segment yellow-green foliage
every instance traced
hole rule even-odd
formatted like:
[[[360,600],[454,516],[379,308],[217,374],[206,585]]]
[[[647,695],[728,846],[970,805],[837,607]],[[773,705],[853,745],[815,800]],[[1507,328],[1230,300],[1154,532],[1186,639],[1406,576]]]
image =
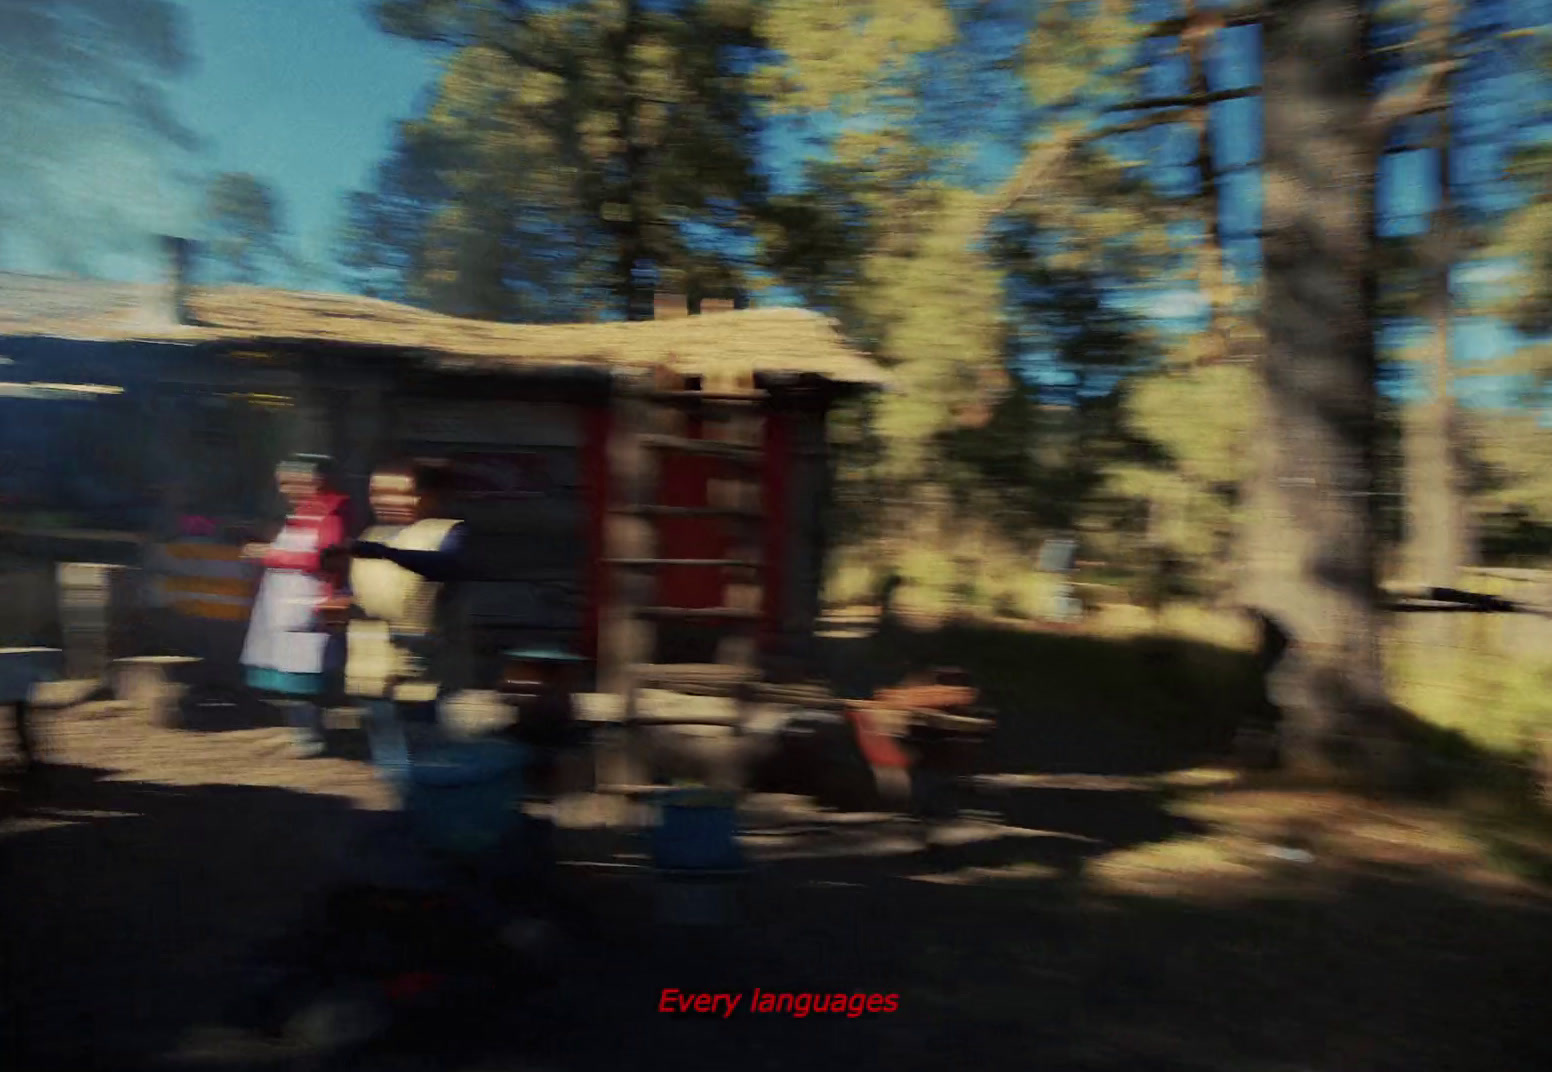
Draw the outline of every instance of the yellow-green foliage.
[[[779,111],[813,112],[834,109],[849,115],[869,115],[886,103],[895,85],[913,75],[922,53],[950,44],[956,33],[949,7],[939,0],[781,0],[766,6],[762,30],[783,53],[782,61],[763,70],[758,86]]]
[[[952,155],[954,147],[932,148],[922,139],[918,121],[929,70],[923,61],[933,52],[953,46],[960,36],[952,6],[940,0],[853,0],[841,3],[788,0],[768,6],[760,25],[780,57],[756,82],[771,113],[825,112],[847,121],[827,144],[828,156],[856,179],[851,194],[876,222],[855,282],[841,298],[849,314],[874,341],[879,356],[894,366],[898,387],[878,403],[877,432],[888,447],[880,461],[880,475],[912,484],[933,479],[933,438],[950,429],[982,394],[986,371],[1000,369],[1004,334],[1002,275],[980,247],[983,195],[951,186],[934,177],[934,165]]]
[[[1539,422],[1537,413],[1495,413],[1473,415],[1473,444],[1482,460],[1492,473],[1494,485],[1478,498],[1481,508],[1490,515],[1496,513],[1517,513],[1544,524],[1552,521],[1552,434]]]
[[[1483,615],[1459,615],[1447,624],[1442,643],[1427,644],[1399,629],[1387,645],[1387,665],[1395,701],[1430,723],[1461,732],[1472,743],[1502,755],[1515,755],[1533,738],[1552,731],[1552,658],[1513,651],[1504,642],[1504,630],[1516,628],[1515,620]]]
[[[1245,447],[1255,409],[1255,383],[1251,370],[1246,366],[1216,365],[1191,368],[1168,367],[1139,381],[1127,399],[1128,422],[1132,431],[1165,453],[1163,463],[1118,465],[1109,472],[1109,489],[1115,494],[1147,502],[1153,522],[1148,538],[1169,549],[1201,572],[1212,572],[1213,561],[1228,550],[1237,522],[1234,492],[1249,473],[1249,452]]]
[[[1518,265],[1512,280],[1512,295],[1507,297],[1502,310],[1527,327],[1543,327],[1552,315],[1552,225],[1552,203],[1539,196],[1506,218],[1498,235],[1499,242],[1489,253]],[[1544,183],[1550,155],[1544,146],[1535,156],[1535,179]]]
[[[1169,450],[1181,478],[1200,488],[1234,484],[1249,474],[1246,453],[1243,448],[1253,421],[1255,390],[1254,375],[1248,366],[1223,364],[1182,370],[1172,369],[1146,378],[1134,388],[1130,408],[1134,428]]]
[[[1133,4],[1117,0],[1056,0],[1042,4],[1036,30],[1027,44],[1028,85],[1034,102],[1043,107],[1070,103],[1076,98],[1088,98],[1091,103],[1126,83],[1134,71],[1118,79],[1106,73],[1126,66],[1146,28],[1131,18]]]
[[[974,244],[975,235],[967,229],[967,218],[974,214],[975,194],[945,190],[917,224],[921,238],[908,249],[881,251],[869,259],[866,269],[868,283],[860,309],[879,328],[883,355],[897,363],[901,388],[880,401],[877,432],[895,447],[886,460],[886,473],[908,479],[924,477],[929,438],[953,427],[964,407],[974,403],[982,391],[984,370],[1000,368],[1002,335],[1002,276]]]
[[[939,535],[930,543],[906,543],[888,560],[880,547],[855,545],[837,552],[829,566],[823,601],[830,606],[871,605],[876,601],[885,571],[883,563],[890,560],[903,585],[897,594],[897,609],[908,614],[939,618],[959,612],[973,617],[1036,620],[1046,615],[1057,580],[1031,568],[1031,556],[983,535],[956,540]]]

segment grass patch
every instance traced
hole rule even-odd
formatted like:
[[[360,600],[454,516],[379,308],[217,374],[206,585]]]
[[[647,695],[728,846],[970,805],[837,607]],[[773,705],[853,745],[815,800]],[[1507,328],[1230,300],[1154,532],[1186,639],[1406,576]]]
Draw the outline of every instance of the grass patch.
[[[1255,842],[1244,837],[1213,834],[1207,836],[1181,837],[1108,854],[1094,862],[1087,870],[1086,880],[1099,892],[1170,896],[1188,898],[1221,896],[1241,892],[1246,884],[1261,880],[1265,868],[1257,866]]]
[[[1475,794],[1466,798],[1459,808],[1463,829],[1482,848],[1497,867],[1509,874],[1544,887],[1552,888],[1552,816],[1543,808],[1528,802],[1523,795],[1513,796],[1499,792]]]
[[[1458,732],[1473,744],[1500,756],[1516,756],[1529,741],[1552,729],[1552,662],[1533,656],[1509,657],[1491,643],[1490,633],[1462,627],[1459,644],[1429,647],[1399,638],[1387,647],[1387,667],[1397,701],[1431,724]]]

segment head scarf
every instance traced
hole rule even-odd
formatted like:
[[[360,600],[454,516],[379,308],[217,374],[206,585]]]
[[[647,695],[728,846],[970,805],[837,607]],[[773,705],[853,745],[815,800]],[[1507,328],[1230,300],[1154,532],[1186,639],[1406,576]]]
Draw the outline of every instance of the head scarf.
[[[337,485],[337,469],[331,456],[319,454],[296,454],[282,463],[278,470],[284,475],[292,475],[305,479],[316,479],[323,490],[333,490]]]

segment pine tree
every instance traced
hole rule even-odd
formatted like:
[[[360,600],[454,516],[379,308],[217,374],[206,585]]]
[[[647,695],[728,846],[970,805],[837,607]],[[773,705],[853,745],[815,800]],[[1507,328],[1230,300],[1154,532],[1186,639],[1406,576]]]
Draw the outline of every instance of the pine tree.
[[[1189,3],[1177,16],[1160,19],[1165,5],[1117,5],[1049,5],[1042,28],[1048,37],[1031,44],[1031,80],[1044,106],[1066,121],[1029,153],[1032,160],[1049,152],[1056,158],[1037,194],[1020,199],[1061,239],[1064,262],[1135,294],[1196,295],[1206,311],[1204,331],[1151,333],[1132,323],[1132,368],[1117,381],[1120,424],[1105,431],[1110,459],[1099,487],[1089,493],[1093,510],[1113,518],[1147,519],[1118,557],[1178,562],[1192,580],[1217,588],[1227,579],[1244,449],[1231,451],[1224,466],[1201,468],[1200,443],[1231,444],[1249,426],[1255,399],[1246,363],[1257,343],[1248,291],[1231,277],[1226,264],[1220,167],[1212,147],[1215,107],[1253,93],[1254,89],[1210,85],[1207,60],[1233,17]],[[1100,39],[1118,43],[1104,63],[1098,51],[1074,54],[1062,50],[1076,28],[1096,21]],[[1152,556],[1137,555],[1137,540],[1152,544]],[[1118,262],[1118,241],[1128,250]]]
[[[1002,276],[982,238],[979,195],[957,179],[956,154],[977,131],[961,122],[958,133],[933,128],[934,98],[966,44],[967,21],[978,16],[941,0],[818,2],[800,0],[767,7],[760,28],[775,54],[757,80],[770,120],[830,127],[821,134],[826,162],[807,167],[805,189],[788,202],[787,210],[822,226],[806,233],[825,236],[832,270],[828,282],[807,278],[804,288],[840,319],[852,335],[892,367],[897,388],[866,407],[860,418],[872,463],[865,472],[851,466],[842,476],[858,484],[858,494],[839,493],[853,502],[871,496],[875,515],[866,528],[909,540],[948,525],[956,501],[978,497],[970,475],[944,443],[966,424],[984,423],[989,405],[1005,387]],[[767,236],[768,263],[793,262],[781,236]]]
[[[207,258],[218,272],[234,282],[252,284],[259,282],[290,263],[291,259],[283,244],[284,223],[279,197],[269,184],[248,173],[225,173],[214,177],[207,190],[204,216],[207,230]]]
[[[637,0],[584,0],[567,4],[487,3],[477,0],[382,0],[375,9],[386,31],[450,50],[431,104],[402,141],[398,163],[419,170],[435,211],[416,213],[385,174],[378,191],[355,199],[352,216],[354,259],[370,271],[373,258],[414,274],[409,290],[476,315],[528,315],[566,289],[603,285],[614,314],[636,319],[652,316],[654,290],[661,285],[710,292],[743,285],[746,266],[723,249],[693,243],[688,225],[712,223],[728,233],[748,230],[765,194],[755,164],[757,133],[744,84],[748,53],[760,47],[753,28],[754,5],[740,0],[695,0],[651,6]],[[383,249],[383,237],[421,242],[414,252]],[[400,227],[377,213],[396,210],[406,218]]]

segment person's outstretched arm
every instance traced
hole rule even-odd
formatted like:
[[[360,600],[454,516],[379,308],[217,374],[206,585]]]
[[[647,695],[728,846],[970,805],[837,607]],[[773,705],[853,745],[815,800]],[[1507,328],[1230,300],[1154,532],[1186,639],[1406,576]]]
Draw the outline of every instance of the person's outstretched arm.
[[[466,568],[464,556],[464,526],[461,524],[453,528],[441,547],[434,551],[415,551],[393,548],[381,543],[358,541],[354,548],[355,557],[384,559],[436,583],[450,583],[464,579]]]

